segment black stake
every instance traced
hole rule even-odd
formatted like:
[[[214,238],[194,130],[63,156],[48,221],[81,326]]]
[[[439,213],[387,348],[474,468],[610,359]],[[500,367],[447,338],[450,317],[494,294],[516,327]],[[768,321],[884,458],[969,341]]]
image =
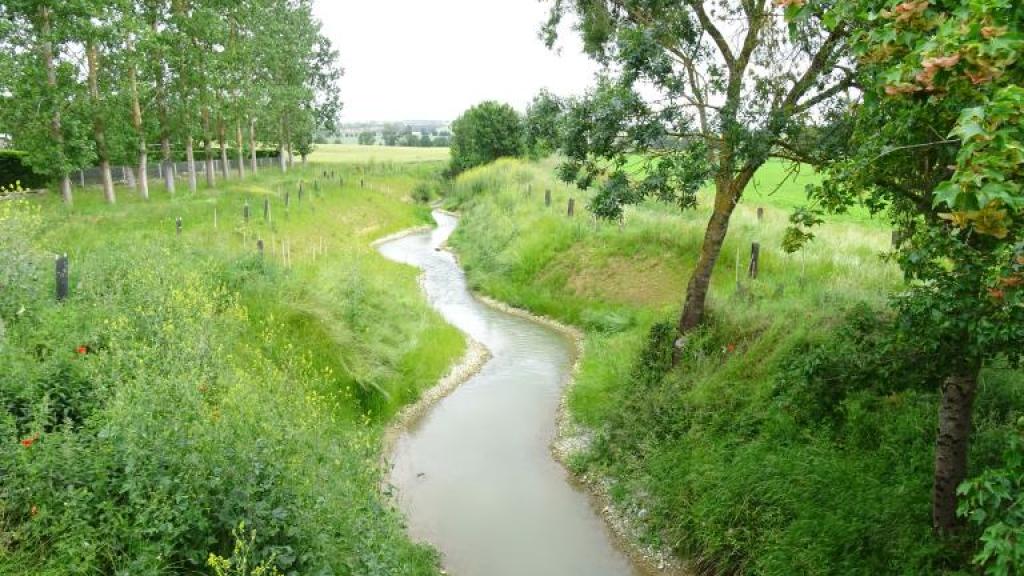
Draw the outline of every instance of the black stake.
[[[749,264],[748,274],[751,279],[756,279],[759,271],[759,263],[760,245],[756,242],[752,244],[750,266]]]
[[[55,278],[56,276],[56,297],[57,301],[63,301],[68,297],[69,287],[69,267],[67,253],[56,256]]]

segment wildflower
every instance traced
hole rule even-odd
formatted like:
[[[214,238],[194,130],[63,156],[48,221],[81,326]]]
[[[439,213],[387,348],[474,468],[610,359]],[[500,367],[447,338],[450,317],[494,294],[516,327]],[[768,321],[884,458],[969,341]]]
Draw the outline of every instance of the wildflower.
[[[34,437],[29,437],[21,440],[20,443],[23,447],[27,448],[31,447],[34,443],[36,441],[37,437],[33,436]]]
[[[85,345],[81,345],[76,348],[76,353],[80,355],[84,355],[88,353],[89,351],[89,347]]]
[[[38,509],[36,505],[32,505],[30,511],[30,515],[33,517],[37,515],[38,513]]]
[[[727,348],[728,353],[734,353],[736,349],[736,344],[734,343],[729,343],[726,348]]]

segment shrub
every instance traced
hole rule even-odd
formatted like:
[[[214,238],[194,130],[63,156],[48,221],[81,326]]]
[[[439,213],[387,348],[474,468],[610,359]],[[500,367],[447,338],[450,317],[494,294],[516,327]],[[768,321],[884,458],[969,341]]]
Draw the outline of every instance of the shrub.
[[[469,109],[452,124],[453,135],[450,143],[451,160],[448,172],[451,176],[457,175],[470,168],[488,163],[502,157],[513,157],[522,156],[524,149],[524,131],[522,118],[511,106],[492,101],[487,101]]]
[[[961,501],[958,513],[982,531],[981,540],[981,549],[974,559],[974,563],[984,568],[986,576],[1012,576],[1024,569],[1024,416],[1017,421],[1017,433],[1010,434],[1004,457],[1004,465],[1000,468],[987,470],[980,476],[961,485],[958,491]]]
[[[25,153],[14,150],[0,150],[0,189],[19,183],[22,188],[29,189],[43,188],[48,184],[48,177],[38,174],[24,162]]]

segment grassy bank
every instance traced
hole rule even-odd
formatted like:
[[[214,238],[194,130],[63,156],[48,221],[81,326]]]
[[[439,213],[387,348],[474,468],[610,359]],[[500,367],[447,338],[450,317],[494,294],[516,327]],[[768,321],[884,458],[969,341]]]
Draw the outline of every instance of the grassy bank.
[[[682,366],[669,369],[674,322],[708,216],[706,209],[685,213],[653,203],[628,211],[623,226],[596,222],[585,212],[586,196],[555,181],[553,165],[502,161],[461,176],[447,201],[465,215],[453,239],[474,288],[504,301],[584,328],[587,347],[579,379],[569,395],[571,414],[595,433],[589,449],[573,462],[578,472],[599,472],[613,480],[612,497],[644,523],[649,539],[674,551],[702,571],[757,574],[918,574],[966,571],[978,535],[966,534],[961,545],[943,546],[931,535],[929,502],[937,397],[928,369],[912,342],[894,343],[887,338],[886,298],[902,281],[897,269],[879,259],[890,241],[885,225],[858,211],[832,220],[804,252],[787,256],[779,248],[790,209],[800,203],[804,184],[815,176],[805,172],[786,182],[782,165],[770,165],[758,175],[757,186],[737,209],[712,284],[709,325],[690,340]],[[986,371],[977,409],[972,464],[974,474],[996,462],[1024,402],[1024,376],[998,367]],[[752,242],[761,244],[760,276],[747,279],[746,268]],[[569,197],[577,199],[576,217],[565,215]],[[544,189],[552,189],[553,207],[544,206]]]
[[[98,190],[78,192],[74,208],[63,208],[55,194],[26,201],[0,201],[0,438],[0,574],[172,574],[211,573],[206,564],[210,553],[252,566],[264,561],[290,574],[436,574],[435,552],[408,542],[399,517],[380,494],[379,437],[391,415],[434,383],[464,349],[464,339],[426,305],[418,289],[415,270],[385,261],[368,245],[376,238],[429,221],[429,210],[407,199],[414,184],[432,175],[436,165],[313,166],[284,175],[268,170],[244,181],[230,180],[214,191],[168,195],[153,182],[153,200],[141,201],[124,188],[115,207],[102,204]],[[54,303],[53,254],[66,252],[71,262],[70,299]],[[263,220],[264,199],[271,205],[270,221]],[[182,218],[182,234],[175,234],[175,219]]]

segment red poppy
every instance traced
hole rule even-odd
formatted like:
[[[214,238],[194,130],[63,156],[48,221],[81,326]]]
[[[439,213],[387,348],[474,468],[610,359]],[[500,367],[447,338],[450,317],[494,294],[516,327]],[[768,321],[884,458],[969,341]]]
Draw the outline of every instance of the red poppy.
[[[34,443],[36,441],[36,437],[29,437],[31,438],[26,438],[20,441],[21,445],[26,448],[31,447]]]
[[[736,344],[732,343],[727,344],[727,350],[730,354],[731,353],[735,352],[736,348]]]
[[[80,355],[84,355],[88,353],[89,349],[86,345],[81,345],[76,348],[76,353]]]

